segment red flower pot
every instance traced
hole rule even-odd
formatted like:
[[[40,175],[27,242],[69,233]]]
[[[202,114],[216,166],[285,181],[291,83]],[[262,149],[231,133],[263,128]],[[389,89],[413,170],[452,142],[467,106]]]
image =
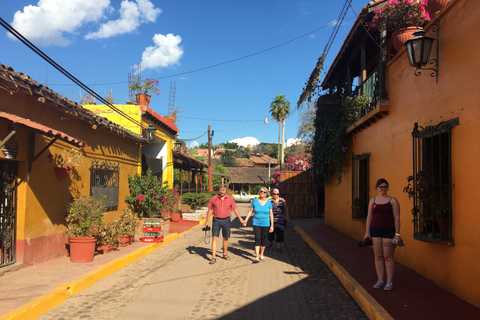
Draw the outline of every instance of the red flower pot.
[[[57,178],[61,180],[69,177],[69,174],[71,170],[71,168],[59,167],[55,167],[55,173]]]
[[[114,249],[113,245],[102,245],[97,247],[97,251],[103,253],[103,254],[108,253],[113,251]]]
[[[413,33],[422,28],[418,28],[415,26],[411,27],[409,27],[400,29],[396,31],[392,34],[393,46],[394,47],[396,51],[400,51],[406,41],[413,38]]]
[[[71,262],[88,262],[93,261],[94,257],[96,242],[96,237],[72,237],[69,239],[70,249],[70,258]]]
[[[448,4],[451,0],[428,0],[426,7],[426,10],[429,14],[431,18],[432,17],[439,11]]]
[[[146,94],[138,94],[137,93],[136,98],[137,105],[143,105],[148,106],[150,102],[151,98],[151,96]]]
[[[125,236],[121,236],[120,240],[120,244],[123,248],[124,247],[130,244],[130,236],[128,235],[123,235]]]
[[[172,213],[170,217],[170,221],[172,222],[176,222],[180,221],[181,217],[181,214],[179,213]]]

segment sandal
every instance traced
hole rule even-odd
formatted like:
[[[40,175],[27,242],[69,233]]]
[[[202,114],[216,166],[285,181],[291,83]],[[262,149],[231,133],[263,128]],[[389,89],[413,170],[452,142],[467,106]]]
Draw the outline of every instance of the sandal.
[[[260,259],[259,258],[255,258],[253,261],[253,263],[259,263],[260,261]]]
[[[263,256],[261,257],[260,258],[261,261],[265,261],[265,257]]]
[[[231,260],[231,258],[227,255],[223,255],[223,259],[227,260]]]
[[[282,248],[277,248],[277,252],[281,253],[285,253],[284,252]]]
[[[216,258],[212,258],[209,263],[210,264],[215,264],[216,262]]]

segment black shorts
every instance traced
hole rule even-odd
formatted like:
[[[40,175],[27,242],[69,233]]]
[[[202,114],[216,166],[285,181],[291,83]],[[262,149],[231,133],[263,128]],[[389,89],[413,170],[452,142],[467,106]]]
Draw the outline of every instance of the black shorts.
[[[393,239],[395,235],[395,227],[371,227],[370,230],[370,236],[372,237],[376,237]]]
[[[230,217],[222,219],[214,217],[212,223],[212,236],[215,237],[219,237],[220,233],[220,229],[222,229],[222,234],[223,238],[227,239],[230,238],[231,229],[230,228],[231,220],[230,222]]]

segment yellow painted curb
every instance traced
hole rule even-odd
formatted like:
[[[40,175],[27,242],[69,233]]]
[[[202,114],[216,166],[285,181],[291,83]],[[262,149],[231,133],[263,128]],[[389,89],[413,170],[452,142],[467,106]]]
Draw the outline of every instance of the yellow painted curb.
[[[70,282],[64,283],[59,286],[50,292],[41,296],[22,306],[5,314],[0,316],[0,320],[20,319],[25,320],[35,319],[52,309],[63,302],[71,296],[87,288],[103,278],[117,271],[148,254],[160,248],[179,237],[177,233],[166,235],[163,242],[156,243],[142,247],[122,257],[116,259],[91,271],[84,275]],[[184,232],[185,233],[193,229],[193,228]]]
[[[301,227],[295,226],[295,229],[302,238],[315,252],[324,262],[337,277],[349,293],[354,299],[367,316],[370,319],[381,320],[379,319],[389,320],[394,319],[359,283],[334,259],[304,232]]]

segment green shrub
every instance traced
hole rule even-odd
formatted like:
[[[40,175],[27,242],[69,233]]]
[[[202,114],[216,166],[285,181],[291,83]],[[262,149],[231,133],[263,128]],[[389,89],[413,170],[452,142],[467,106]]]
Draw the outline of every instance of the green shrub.
[[[191,193],[184,193],[182,196],[182,203],[185,204],[189,205],[194,212],[198,207],[202,207],[207,205],[211,197],[209,194]]]

